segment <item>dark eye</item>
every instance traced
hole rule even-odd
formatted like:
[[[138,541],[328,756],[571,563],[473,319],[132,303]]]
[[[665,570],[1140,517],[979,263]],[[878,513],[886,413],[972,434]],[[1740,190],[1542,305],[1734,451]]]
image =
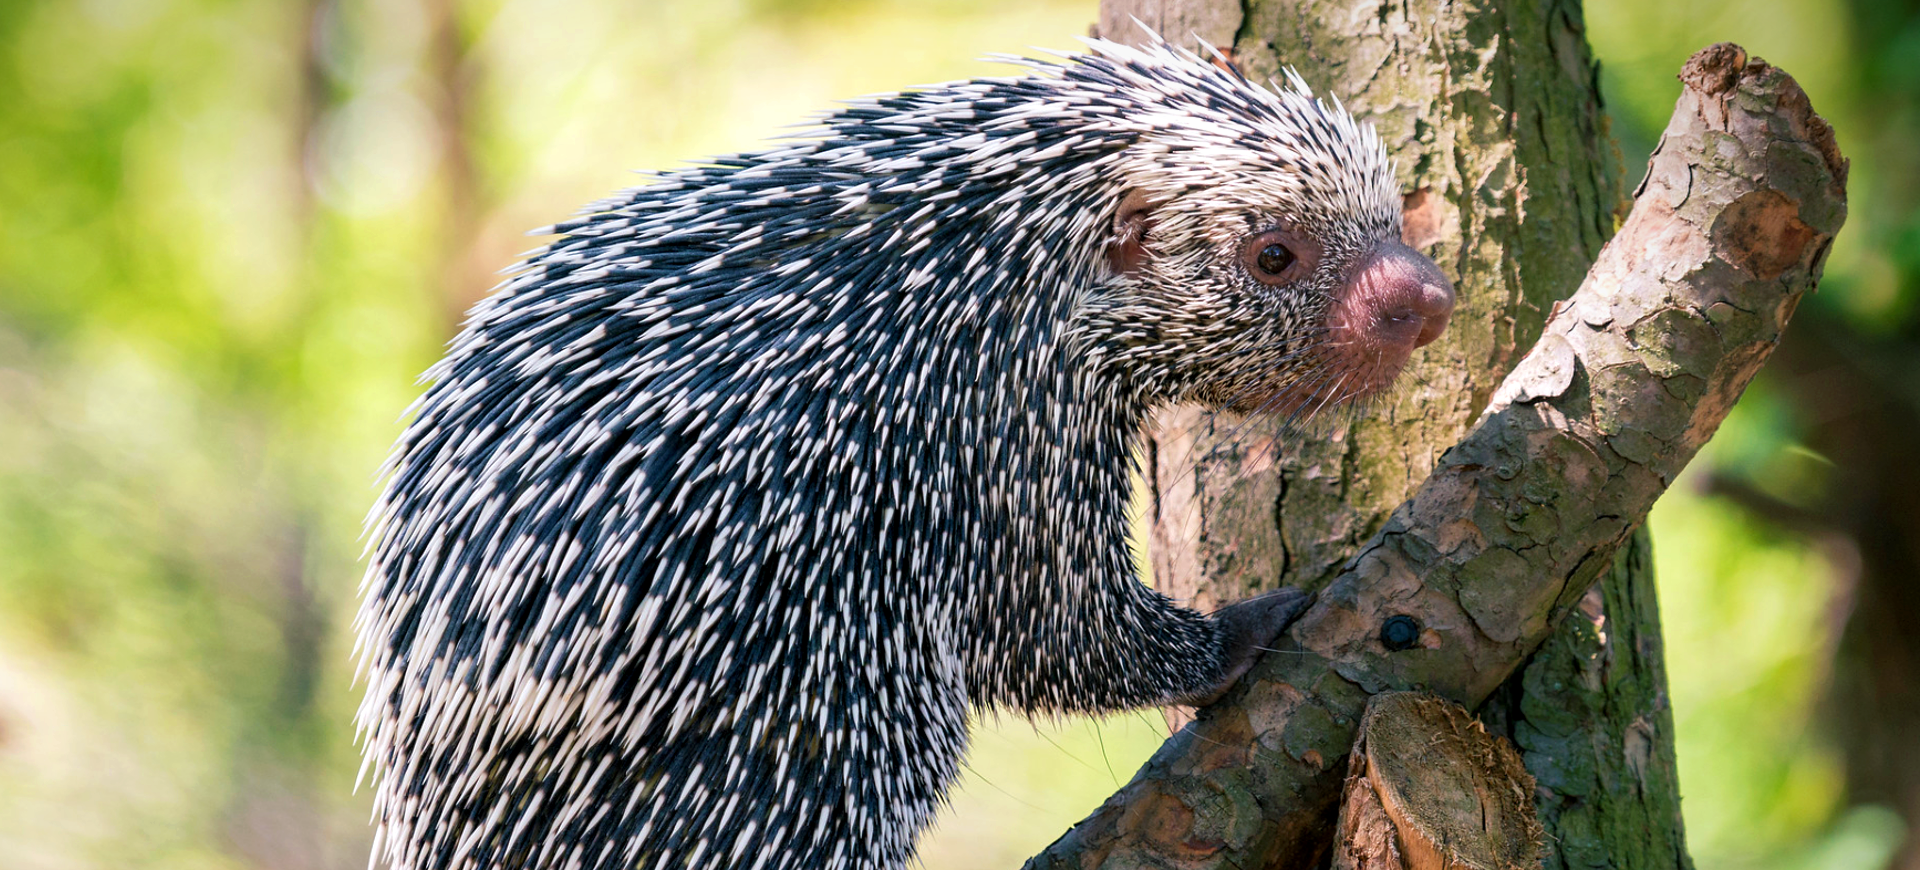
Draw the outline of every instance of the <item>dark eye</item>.
[[[1294,263],[1296,258],[1292,251],[1284,245],[1277,242],[1272,242],[1261,248],[1257,257],[1256,264],[1259,270],[1273,276],[1278,276]]]
[[[1256,234],[1245,240],[1241,254],[1241,264],[1256,281],[1271,286],[1280,286],[1299,280],[1312,270],[1317,259],[1319,248],[1310,237],[1287,226],[1282,226]]]

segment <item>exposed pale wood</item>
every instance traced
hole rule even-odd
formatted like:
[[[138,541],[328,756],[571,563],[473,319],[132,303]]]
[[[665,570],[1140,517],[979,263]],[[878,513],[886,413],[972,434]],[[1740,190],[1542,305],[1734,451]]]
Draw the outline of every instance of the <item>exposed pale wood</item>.
[[[1461,707],[1431,695],[1401,692],[1376,695],[1369,704],[1350,762],[1348,804],[1342,805],[1341,836],[1335,843],[1334,867],[1377,870],[1534,870],[1540,863],[1544,836],[1532,804],[1535,783],[1510,742],[1486,732],[1483,726]],[[1378,827],[1384,823],[1393,833],[1394,851],[1382,855]]]

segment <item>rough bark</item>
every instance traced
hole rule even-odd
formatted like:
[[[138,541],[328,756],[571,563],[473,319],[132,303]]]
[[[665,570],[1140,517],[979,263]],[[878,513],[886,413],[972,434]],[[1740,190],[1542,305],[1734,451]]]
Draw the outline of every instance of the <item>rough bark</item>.
[[[1387,691],[1422,689],[1476,708],[1514,674],[1611,566],[1661,492],[1712,433],[1773,347],[1801,295],[1811,290],[1845,211],[1845,167],[1828,128],[1788,76],[1722,44],[1697,54],[1682,74],[1683,93],[1621,233],[1603,250],[1577,294],[1553,311],[1540,341],[1499,386],[1478,422],[1321,592],[1317,602],[1229,696],[1167,742],[1126,788],[1028,864],[1032,867],[1308,867],[1325,851],[1347,752],[1369,696]],[[1607,607],[1637,604],[1631,589],[1602,600]],[[1383,642],[1411,622],[1410,645]]]

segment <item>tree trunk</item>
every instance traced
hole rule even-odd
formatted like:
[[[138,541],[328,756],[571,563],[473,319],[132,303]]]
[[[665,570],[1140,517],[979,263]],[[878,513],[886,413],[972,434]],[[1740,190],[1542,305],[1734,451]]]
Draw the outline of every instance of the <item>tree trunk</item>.
[[[1109,3],[1100,32],[1123,39],[1129,13],[1159,32],[1217,41],[1250,76],[1272,74],[1285,57],[1315,86],[1373,122],[1398,159],[1407,196],[1408,238],[1458,278],[1460,309],[1452,333],[1425,353],[1395,404],[1331,437],[1275,443],[1273,433],[1183,408],[1165,416],[1150,446],[1155,582],[1202,607],[1282,584],[1335,589],[1291,634],[1301,648],[1265,662],[1223,714],[1177,735],[1125,790],[1031,865],[1305,866],[1325,845],[1343,757],[1367,693],[1425,685],[1473,705],[1524,749],[1556,866],[1685,867],[1650,565],[1644,535],[1612,557],[1658,491],[1718,422],[1722,395],[1688,390],[1695,426],[1635,445],[1643,430],[1632,426],[1594,456],[1462,444],[1445,481],[1420,489],[1424,501],[1471,513],[1470,533],[1519,541],[1473,552],[1479,562],[1448,566],[1458,552],[1432,549],[1450,533],[1417,500],[1388,517],[1486,404],[1520,348],[1538,338],[1550,304],[1574,288],[1613,227],[1619,173],[1607,142],[1577,7],[1474,8],[1251,4],[1244,12],[1215,2]],[[1528,360],[1537,371],[1503,388],[1502,408],[1543,396],[1574,395],[1566,413],[1608,431],[1606,382],[1573,383],[1573,371],[1607,362],[1606,341],[1570,353],[1552,342],[1586,327],[1564,314],[1552,339]],[[1809,134],[1828,176],[1786,182],[1817,228],[1779,269],[1804,269],[1781,287],[1791,299],[1809,286],[1841,214],[1843,166],[1827,132]],[[1643,499],[1593,498],[1593,521],[1545,508],[1539,485],[1574,487],[1591,459],[1608,470],[1600,490],[1656,488]],[[1409,639],[1435,656],[1391,660],[1369,633],[1383,606],[1426,615]],[[1591,279],[1601,302],[1671,276],[1631,251]],[[1697,70],[1700,112],[1726,114],[1718,63],[1744,88],[1744,59],[1721,51]],[[1647,238],[1723,227],[1715,211],[1673,221],[1685,195],[1643,221]],[[1703,361],[1717,390],[1741,388],[1765,350],[1750,359]],[[1823,128],[1788,80],[1778,97],[1787,128]],[[1232,773],[1262,749],[1287,770]],[[1474,438],[1493,442],[1515,423],[1492,414]],[[1470,575],[1548,576],[1479,589]],[[1546,640],[1554,616],[1580,611]],[[1588,312],[1588,326],[1604,333],[1608,318]],[[1736,210],[1732,223],[1772,224]],[[1637,465],[1658,470],[1628,487]],[[1561,557],[1528,555],[1526,540]],[[1635,309],[1636,317],[1667,317],[1657,308]],[[1738,265],[1753,253],[1719,252]],[[1610,563],[1607,584],[1586,592]]]
[[[1163,419],[1151,450],[1154,505],[1151,551],[1157,586],[1204,609],[1282,584],[1320,589],[1424,476],[1439,454],[1458,439],[1520,350],[1536,339],[1550,305],[1573,290],[1611,233],[1622,200],[1617,153],[1607,135],[1578,3],[1420,4],[1384,7],[1341,0],[1237,4],[1215,0],[1106,0],[1101,32],[1127,36],[1128,14],[1173,39],[1190,33],[1232,48],[1234,61],[1253,76],[1273,75],[1285,63],[1377,127],[1395,157],[1407,199],[1407,239],[1457,276],[1460,310],[1444,339],[1424,352],[1393,407],[1327,441],[1292,439],[1274,447],[1192,409],[1181,409]],[[1549,866],[1685,867],[1686,860],[1651,564],[1644,535],[1621,558],[1604,593],[1597,590],[1481,714],[1518,744],[1540,786],[1540,811],[1553,847]],[[1619,849],[1626,838],[1645,848]]]

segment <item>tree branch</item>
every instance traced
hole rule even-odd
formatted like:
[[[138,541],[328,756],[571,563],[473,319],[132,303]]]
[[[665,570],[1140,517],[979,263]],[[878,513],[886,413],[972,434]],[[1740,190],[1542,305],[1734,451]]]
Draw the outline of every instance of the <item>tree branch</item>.
[[[1802,295],[1814,287],[1834,233],[1844,220],[1846,166],[1827,127],[1789,76],[1724,43],[1697,53],[1682,72],[1683,92],[1626,223],[1602,252],[1578,292],[1554,310],[1543,337],[1506,379],[1475,426],[1291,628],[1282,649],[1269,655],[1233,692],[1168,741],[1127,786],[1027,865],[1031,867],[1307,867],[1327,847],[1346,756],[1370,695],[1419,688],[1476,707],[1524,660],[1603,572],[1658,497],[1716,428],[1767,356]]]

